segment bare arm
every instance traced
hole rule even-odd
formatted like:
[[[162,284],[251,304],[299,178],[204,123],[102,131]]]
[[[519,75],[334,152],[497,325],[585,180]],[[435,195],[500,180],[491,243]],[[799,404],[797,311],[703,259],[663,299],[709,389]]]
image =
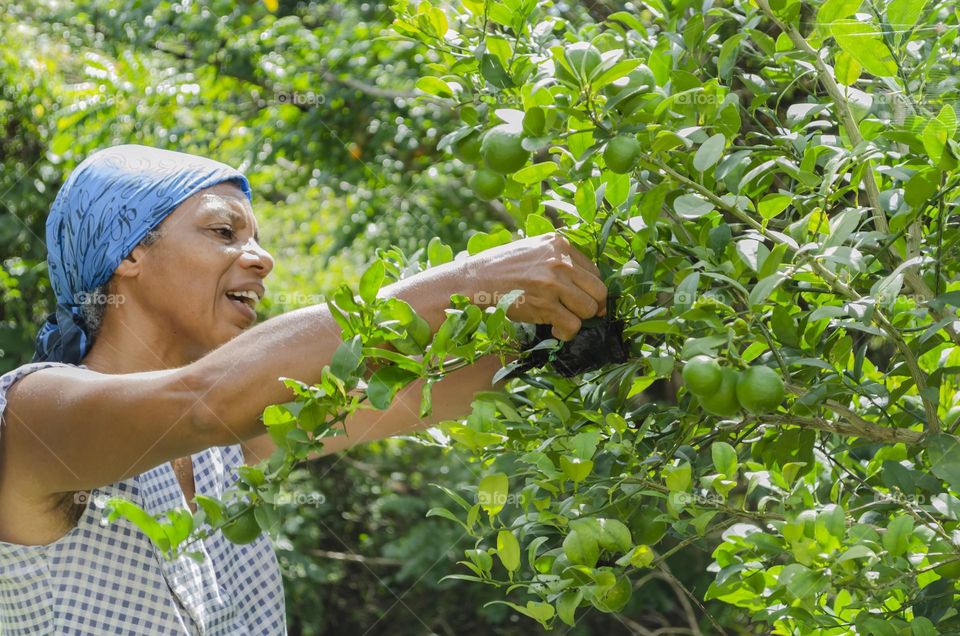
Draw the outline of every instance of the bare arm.
[[[340,328],[324,303],[280,315],[253,327],[190,365],[178,369],[117,375],[103,374],[80,368],[55,367],[34,372],[16,383],[9,392],[2,443],[0,479],[29,475],[30,489],[38,496],[98,487],[142,472],[164,462],[214,446],[235,444],[265,433],[257,418],[267,405],[293,400],[293,392],[277,380],[281,375],[316,382],[341,341]],[[436,330],[445,317],[451,293],[466,291],[460,263],[450,263],[384,288],[384,292],[406,299]]]
[[[30,374],[12,387],[5,416],[6,426],[0,446],[0,489],[39,496],[98,487],[205,448],[243,442],[266,432],[257,419],[268,405],[290,401],[294,394],[277,379],[283,376],[316,383],[341,342],[340,329],[324,303],[277,316],[245,332],[189,365],[171,370],[116,375],[75,368],[50,368]],[[490,296],[517,288],[526,289],[525,300],[507,313],[512,319],[552,324],[569,339],[579,328],[580,319],[595,315],[607,294],[593,264],[562,237],[543,235],[491,249],[465,260],[448,263],[383,288],[381,296],[395,296],[408,302],[436,330],[444,319],[451,294],[484,291]],[[372,424],[372,414],[358,415],[357,431]],[[439,405],[439,415],[448,407]]]

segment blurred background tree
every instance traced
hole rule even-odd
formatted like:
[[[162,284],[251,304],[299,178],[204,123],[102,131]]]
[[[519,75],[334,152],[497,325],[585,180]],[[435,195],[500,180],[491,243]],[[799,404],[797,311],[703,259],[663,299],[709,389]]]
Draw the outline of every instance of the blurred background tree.
[[[17,2],[0,0],[0,348],[0,373],[30,361],[37,326],[55,304],[46,274],[44,220],[57,190],[70,171],[93,150],[119,143],[138,143],[205,155],[237,167],[250,177],[264,244],[277,260],[261,310],[261,318],[320,301],[342,281],[354,279],[376,249],[396,245],[413,257],[434,235],[459,251],[473,232],[516,227],[518,222],[500,203],[479,201],[466,186],[465,166],[436,149],[440,137],[455,126],[453,113],[419,97],[414,84],[433,60],[389,30],[395,15],[385,2],[250,1],[208,0],[197,2],[93,0]],[[442,520],[424,517],[427,510],[448,501],[433,482],[455,490],[474,483],[482,470],[455,453],[401,438],[361,447],[305,467],[298,476],[301,488],[277,550],[284,570],[290,631],[299,634],[528,634],[538,628],[503,605],[482,606],[501,592],[440,578],[461,569],[454,562],[472,544]],[[588,612],[568,634],[648,634],[659,627],[684,626],[669,633],[699,633],[700,613],[675,582],[663,577],[650,580],[619,616]],[[702,573],[710,555],[685,551],[675,570],[682,584],[701,595],[711,579]],[[609,14],[603,2],[557,4],[551,9],[573,23],[585,24]],[[727,608],[711,607],[715,619],[728,626]]]

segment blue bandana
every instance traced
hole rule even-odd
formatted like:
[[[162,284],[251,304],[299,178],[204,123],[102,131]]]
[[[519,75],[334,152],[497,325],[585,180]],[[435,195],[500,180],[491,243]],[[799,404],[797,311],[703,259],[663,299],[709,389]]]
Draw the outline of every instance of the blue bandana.
[[[120,263],[144,237],[190,196],[201,190],[226,181],[235,181],[252,200],[249,183],[244,175],[225,164],[199,156],[138,145],[121,145],[97,151],[76,167],[58,193],[46,222],[49,277],[57,299],[57,309],[47,317],[37,336],[33,361],[52,361],[78,364],[94,341],[83,319],[81,307],[84,296],[109,280]]]

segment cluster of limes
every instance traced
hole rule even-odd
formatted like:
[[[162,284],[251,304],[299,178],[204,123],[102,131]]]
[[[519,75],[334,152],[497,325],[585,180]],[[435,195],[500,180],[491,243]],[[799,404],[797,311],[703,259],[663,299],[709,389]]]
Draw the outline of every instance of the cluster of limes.
[[[532,154],[522,146],[523,132],[520,128],[507,124],[501,124],[482,133],[474,131],[457,141],[453,146],[453,154],[463,162],[471,164],[480,164],[470,179],[470,187],[478,197],[484,200],[491,200],[502,194],[506,183],[505,175],[511,174],[522,168]]]
[[[524,133],[536,137],[545,133],[542,111],[535,117],[524,117],[523,126],[505,123],[495,126],[483,132],[475,130],[457,140],[452,147],[453,155],[465,163],[479,166],[469,180],[470,187],[480,199],[491,200],[499,197],[506,187],[506,176],[518,171],[526,164],[532,152],[523,147]],[[602,62],[602,54],[593,44],[581,42],[569,45],[564,49],[564,56],[569,68],[558,66],[558,78],[574,85],[586,85],[596,73]],[[605,142],[603,157],[606,167],[615,173],[624,174],[635,170],[641,151],[641,145],[635,135],[619,134]]]
[[[742,408],[753,414],[764,414],[775,410],[782,402],[785,396],[785,388],[782,380],[776,371],[766,366],[753,366],[743,371],[720,365],[716,359],[704,354],[693,358],[686,363],[682,371],[682,378],[687,389],[696,396],[703,408],[709,413],[723,417],[731,417],[737,414]]]

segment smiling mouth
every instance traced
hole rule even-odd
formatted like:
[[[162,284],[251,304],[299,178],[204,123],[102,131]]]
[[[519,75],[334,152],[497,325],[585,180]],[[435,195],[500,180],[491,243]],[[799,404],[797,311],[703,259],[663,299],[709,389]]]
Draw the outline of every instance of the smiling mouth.
[[[232,305],[249,320],[254,320],[256,317],[255,308],[259,300],[259,296],[254,291],[236,291],[232,292],[226,292],[225,296],[230,300]]]
[[[233,291],[231,292],[226,292],[226,296],[232,300],[243,303],[253,309],[259,301],[259,296],[254,291]]]

